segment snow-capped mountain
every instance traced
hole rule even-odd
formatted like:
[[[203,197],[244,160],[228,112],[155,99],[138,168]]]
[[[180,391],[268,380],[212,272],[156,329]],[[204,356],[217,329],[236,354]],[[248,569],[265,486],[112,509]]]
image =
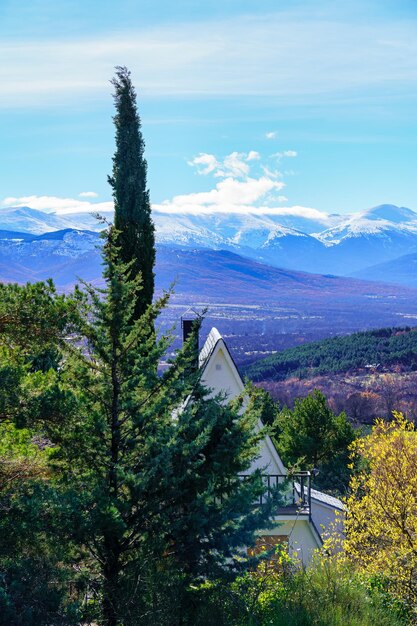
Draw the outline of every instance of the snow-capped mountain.
[[[407,208],[385,204],[360,213],[342,216],[335,214],[321,221],[297,215],[266,215],[262,214],[217,212],[209,214],[169,213],[159,209],[153,212],[157,243],[179,249],[201,249],[228,250],[249,258],[277,267],[325,274],[350,275],[363,269],[409,254],[417,253],[417,213]],[[91,214],[85,213],[58,215],[24,207],[0,209],[0,230],[19,232],[30,236],[61,231],[66,233],[57,244],[57,235],[52,234],[50,239],[44,236],[29,240],[20,234],[21,241],[12,254],[41,258],[43,247],[47,247],[51,254],[59,257],[65,248],[64,257],[79,258],[93,249],[98,231],[104,226]],[[1,255],[5,254],[4,241],[14,236],[11,232],[0,243]],[[89,235],[75,235],[76,230],[89,231]],[[110,222],[112,217],[109,212],[105,216]],[[317,231],[318,225],[323,230]]]
[[[61,215],[51,212],[42,211],[25,206],[18,207],[0,208],[0,230],[8,230],[35,235],[67,229],[89,230],[98,232],[103,229],[103,224],[97,219],[93,213],[74,213]],[[102,216],[111,221],[112,217],[112,213],[106,212]]]
[[[366,267],[392,260],[402,255],[417,252],[417,214],[409,209],[385,204],[373,208],[358,214],[351,215],[338,225],[315,235],[327,248],[326,260],[330,264],[332,273],[350,275]]]
[[[73,258],[77,258],[86,253],[89,253],[98,244],[99,239],[97,234],[89,231],[80,231],[72,229],[48,232],[38,236],[30,235],[25,237],[18,233],[11,233],[13,237],[8,237],[3,235],[0,239],[0,254],[5,255],[12,255],[17,260],[24,258],[42,259],[47,254]]]
[[[54,213],[49,213],[23,206],[22,207],[2,208],[0,211],[0,230],[7,230],[16,231],[21,233],[40,234],[67,228],[74,228],[74,221],[63,216],[59,216]]]
[[[306,230],[300,230],[296,225],[301,219],[294,215],[293,224],[288,216],[257,215],[244,213],[217,213],[196,215],[187,213],[165,213],[161,211],[155,210],[152,215],[156,226],[157,239],[161,243],[202,246],[211,248],[228,247],[259,249],[266,245],[273,239],[288,236],[308,236],[307,230],[312,231],[318,222],[304,219],[305,226],[310,225]]]
[[[29,235],[25,233],[8,233],[4,231],[0,231],[0,268],[2,268],[2,280],[16,281],[21,282],[41,280],[51,277],[61,286],[66,286],[73,283],[78,275],[88,280],[93,280],[101,275],[101,261],[98,249],[100,241],[98,234],[88,231],[80,231],[72,229],[65,230],[49,232],[41,235]]]
[[[328,229],[316,234],[318,239],[328,245],[336,245],[345,239],[362,237],[366,237],[378,235],[386,237],[390,237],[393,233],[397,233],[401,235],[405,233],[417,234],[417,213],[404,207],[397,207],[393,205],[381,205],[363,212],[349,216],[335,227]]]

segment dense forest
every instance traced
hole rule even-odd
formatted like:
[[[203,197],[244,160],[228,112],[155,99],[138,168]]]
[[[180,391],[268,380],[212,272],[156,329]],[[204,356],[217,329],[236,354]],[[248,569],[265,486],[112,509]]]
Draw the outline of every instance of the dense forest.
[[[377,367],[391,368],[397,365],[406,370],[417,370],[417,328],[403,327],[401,328],[386,328],[363,332],[359,332],[345,337],[335,337],[292,348],[260,360],[246,368],[244,373],[251,379],[255,381],[265,380],[280,381],[292,377],[305,378],[334,373],[347,372],[364,368]]]

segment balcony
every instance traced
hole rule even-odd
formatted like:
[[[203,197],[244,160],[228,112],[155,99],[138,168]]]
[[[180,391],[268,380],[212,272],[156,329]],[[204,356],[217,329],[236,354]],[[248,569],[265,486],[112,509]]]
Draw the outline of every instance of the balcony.
[[[311,513],[311,473],[307,471],[285,475],[283,474],[263,474],[262,477],[265,487],[265,493],[253,504],[261,505],[266,502],[276,488],[281,486],[281,493],[283,501],[281,506],[278,506],[274,512],[274,516],[295,516],[310,517]],[[240,475],[239,477],[243,480],[248,476]]]

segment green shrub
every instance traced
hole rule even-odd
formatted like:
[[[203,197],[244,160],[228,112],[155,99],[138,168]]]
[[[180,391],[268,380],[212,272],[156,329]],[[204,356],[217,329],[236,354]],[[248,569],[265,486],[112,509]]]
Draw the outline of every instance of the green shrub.
[[[205,596],[193,623],[198,626],[401,626],[412,623],[404,606],[400,606],[375,582],[361,577],[347,566],[327,560],[317,559],[313,566],[306,571],[286,569],[286,571],[266,571],[261,574],[248,574],[228,586],[211,586],[202,590]]]

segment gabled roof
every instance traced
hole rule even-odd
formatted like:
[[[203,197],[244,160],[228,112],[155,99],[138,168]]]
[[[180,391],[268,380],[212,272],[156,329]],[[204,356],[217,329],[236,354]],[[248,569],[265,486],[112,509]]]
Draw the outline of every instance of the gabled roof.
[[[342,510],[340,511],[346,510],[345,504],[339,499],[335,497],[320,491],[310,488],[311,499],[326,505],[333,509]],[[294,484],[298,494],[300,494],[301,487],[299,482],[294,483]],[[307,494],[307,488],[305,488],[305,494]]]
[[[238,369],[229,350],[225,341],[217,329],[213,327],[210,332],[202,349],[199,355],[199,366],[202,370],[203,374],[203,380],[209,388],[212,387],[210,379],[213,372],[211,367],[219,357],[219,355],[223,355],[230,373],[231,378],[235,383],[236,395],[242,392],[245,386]],[[277,473],[286,474],[286,469],[269,435],[265,435],[263,441],[263,445],[268,452],[268,457],[274,464],[277,469]],[[258,429],[264,426],[259,419]],[[205,380],[205,374],[209,374],[209,380]],[[220,391],[217,383],[217,391]]]
[[[204,367],[209,359],[215,348],[217,343],[222,339],[222,337],[217,329],[213,327],[208,335],[203,347],[199,354],[199,368]]]
[[[333,509],[344,510],[347,508],[346,507],[341,500],[337,498],[311,488],[311,498],[324,504],[329,506]]]
[[[199,354],[199,367],[204,371],[208,366],[212,358],[215,359],[218,351],[220,349],[227,353],[227,359],[231,368],[233,375],[239,382],[239,386],[243,391],[244,385],[238,369],[224,339],[217,329],[213,327],[208,335],[203,347]],[[315,501],[335,509],[342,511],[346,508],[342,501],[337,498],[311,488],[311,498]],[[286,473],[286,470],[270,437],[266,435],[264,442],[271,455],[282,468],[281,472]]]

